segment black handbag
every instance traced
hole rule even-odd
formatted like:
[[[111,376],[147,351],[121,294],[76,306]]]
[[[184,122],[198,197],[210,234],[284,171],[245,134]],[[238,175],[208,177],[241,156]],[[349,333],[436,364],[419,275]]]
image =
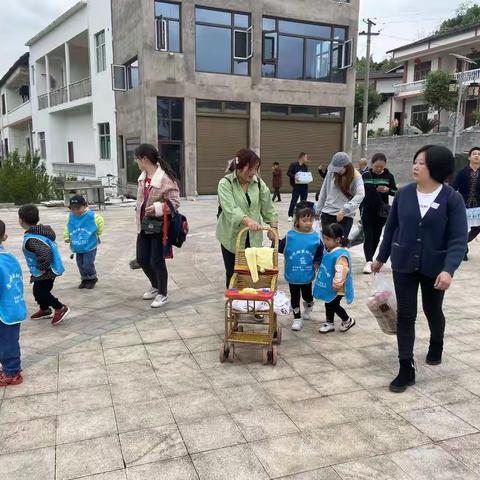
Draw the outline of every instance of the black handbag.
[[[385,204],[381,198],[380,196],[381,204],[379,205],[378,212],[378,216],[385,219],[388,218],[390,212],[390,208],[391,208],[389,204]]]
[[[145,215],[141,223],[141,230],[147,234],[161,234],[163,231],[163,219],[155,217],[149,217]]]

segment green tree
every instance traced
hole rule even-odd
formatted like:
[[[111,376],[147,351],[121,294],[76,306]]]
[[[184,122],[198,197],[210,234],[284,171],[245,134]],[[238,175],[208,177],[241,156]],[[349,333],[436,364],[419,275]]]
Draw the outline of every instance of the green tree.
[[[476,23],[480,23],[480,6],[475,2],[470,0],[462,2],[456,11],[456,16],[452,18],[446,20],[441,23],[436,33],[445,33],[459,29],[467,27]]]
[[[370,72],[386,72],[399,65],[392,59],[386,58],[379,62],[375,62],[372,55],[370,61]],[[366,57],[362,57],[357,60],[356,65],[356,69],[357,73],[366,73]]]
[[[381,105],[382,101],[381,95],[377,92],[375,88],[371,85],[369,88],[368,103],[368,123],[370,123],[377,118],[378,114],[378,107]],[[362,120],[363,113],[364,95],[364,85],[360,85],[356,87],[355,96],[354,123],[356,127]]]
[[[432,110],[438,111],[439,120],[441,111],[454,111],[457,99],[457,94],[449,91],[449,87],[451,79],[450,74],[442,70],[438,70],[431,72],[427,75],[425,87],[423,94],[427,105]]]
[[[29,151],[22,159],[16,150],[7,156],[7,158],[2,161],[0,169],[0,202],[20,204],[31,203],[37,203],[44,200],[58,198],[58,193],[55,189],[51,178],[46,172],[45,166],[37,152],[32,156]]]

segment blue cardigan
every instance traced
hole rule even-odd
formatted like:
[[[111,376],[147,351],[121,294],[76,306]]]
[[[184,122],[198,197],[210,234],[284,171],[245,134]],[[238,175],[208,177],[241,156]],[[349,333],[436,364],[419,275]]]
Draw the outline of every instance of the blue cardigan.
[[[394,200],[386,225],[383,239],[377,260],[384,263],[391,257],[392,270],[402,273],[409,273],[418,272],[426,276],[434,278],[443,271],[453,274],[460,266],[467,248],[467,235],[468,231],[464,201],[460,194],[445,184],[436,199],[437,208],[431,207],[422,219],[420,212],[415,183],[411,183],[399,191]]]
[[[459,171],[454,180],[451,186],[461,194],[464,199],[465,205],[467,205],[468,199],[471,183],[471,170],[469,164],[468,166]],[[478,206],[480,206],[480,182],[478,180],[475,194]]]

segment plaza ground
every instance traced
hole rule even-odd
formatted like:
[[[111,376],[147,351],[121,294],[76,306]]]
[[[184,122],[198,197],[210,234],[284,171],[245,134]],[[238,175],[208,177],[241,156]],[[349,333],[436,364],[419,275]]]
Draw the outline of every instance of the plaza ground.
[[[324,320],[323,305],[317,304],[312,318],[299,333],[290,332],[290,317],[280,317],[285,328],[277,366],[262,366],[260,350],[253,348],[237,349],[234,363],[220,364],[218,357],[224,329],[223,302],[224,271],[219,246],[215,239],[216,199],[182,203],[182,210],[189,219],[191,231],[186,244],[169,264],[170,278],[169,304],[154,311],[141,297],[148,284],[141,271],[127,268],[136,246],[133,207],[107,207],[105,233],[98,255],[99,283],[94,291],[78,290],[78,271],[61,237],[67,212],[63,209],[42,209],[42,222],[51,225],[57,233],[67,271],[56,283],[55,294],[73,310],[65,322],[53,328],[49,320],[25,322],[22,327],[23,385],[0,389],[0,479],[5,480],[127,480],[195,480],[239,479],[343,480],[366,479],[387,480],[480,479],[480,334],[478,280],[480,249],[476,242],[471,246],[471,261],[463,264],[446,299],[447,333],[443,364],[433,367],[424,363],[429,338],[425,317],[419,315],[416,344],[417,384],[402,394],[389,393],[387,386],[398,370],[395,338],[382,334],[365,304],[373,277],[362,275],[363,261],[360,247],[353,248],[356,300],[350,310],[358,325],[347,333],[318,334],[318,326]],[[9,237],[6,247],[21,257],[21,233],[15,210],[0,210],[0,218],[7,223]],[[287,196],[279,206],[282,231],[286,229]],[[30,287],[26,287],[30,314],[35,308]]]

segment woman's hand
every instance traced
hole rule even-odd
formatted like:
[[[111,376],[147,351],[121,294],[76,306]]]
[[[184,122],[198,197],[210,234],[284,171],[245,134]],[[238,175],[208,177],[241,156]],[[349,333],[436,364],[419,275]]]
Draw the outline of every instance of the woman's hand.
[[[377,186],[377,191],[381,193],[387,193],[391,190],[388,187],[384,186],[379,186],[378,188]]]
[[[154,217],[155,215],[155,209],[154,205],[152,205],[147,207],[146,206],[145,213],[148,216]]]
[[[245,217],[243,221],[244,225],[251,231],[259,231],[263,229],[263,228],[259,223],[248,217]]]
[[[337,222],[339,222],[340,223],[344,218],[345,217],[345,213],[344,213],[340,211],[336,214],[336,218]]]
[[[267,234],[267,238],[271,241],[274,242],[275,240],[275,234],[270,229]],[[277,231],[277,235],[278,233],[278,228],[276,227],[271,227],[272,229]]]
[[[448,289],[451,285],[452,281],[452,276],[447,272],[441,272],[437,277],[434,286],[435,289],[444,291]]]
[[[373,273],[380,273],[380,272],[384,265],[384,263],[377,260],[374,260],[372,264],[371,269]]]

